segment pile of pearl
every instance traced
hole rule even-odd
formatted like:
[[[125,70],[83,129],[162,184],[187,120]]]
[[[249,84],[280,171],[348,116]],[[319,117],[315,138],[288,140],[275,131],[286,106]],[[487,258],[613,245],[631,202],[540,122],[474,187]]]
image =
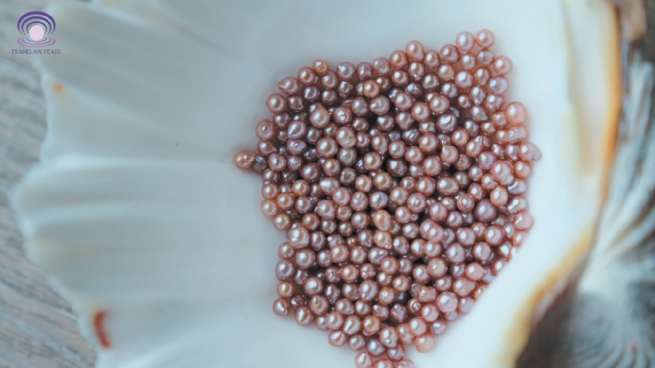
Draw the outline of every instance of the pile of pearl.
[[[333,71],[326,61],[318,60],[277,84],[281,93],[272,93],[265,103],[273,116],[257,124],[257,153],[242,150],[235,157],[235,165],[263,175],[261,213],[271,218],[275,228],[286,231],[288,240],[279,247],[275,274],[279,282],[273,310],[278,316],[294,315],[298,325],[313,326],[328,332],[328,342],[335,347],[347,345],[357,352],[357,368],[409,368],[415,365],[405,357],[405,345],[414,344],[419,353],[431,350],[448,323],[469,312],[481,294],[524,241],[534,221],[527,211],[526,189],[533,162],[542,156],[536,146],[527,141],[527,110],[519,101],[506,104],[503,95],[510,86],[506,76],[513,67],[508,57],[494,55],[490,48],[496,40],[492,32],[484,29],[475,36],[465,31],[457,36],[455,44],[447,44],[439,51],[427,50],[417,41],[409,42],[404,51],[394,51],[389,58],[379,57],[371,63],[339,63]]]

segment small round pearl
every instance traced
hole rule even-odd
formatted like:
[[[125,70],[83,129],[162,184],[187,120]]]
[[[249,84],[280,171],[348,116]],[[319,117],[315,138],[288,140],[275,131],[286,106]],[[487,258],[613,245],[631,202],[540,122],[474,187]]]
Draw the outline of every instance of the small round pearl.
[[[406,359],[401,360],[396,366],[396,368],[416,368],[415,364],[410,360]]]
[[[286,316],[289,314],[291,307],[289,301],[285,299],[278,299],[274,302],[273,306],[273,310],[276,315],[281,316]]]
[[[475,45],[475,39],[473,35],[469,32],[462,32],[457,36],[455,44],[459,51],[462,52],[467,52],[471,50]]]
[[[440,311],[445,313],[454,311],[457,309],[458,301],[457,297],[454,293],[450,292],[444,292],[438,296],[436,304]]]
[[[475,41],[477,45],[484,49],[493,46],[495,39],[494,33],[489,30],[485,29],[483,29],[477,33],[476,38],[475,36]]]
[[[361,352],[356,356],[355,360],[355,364],[357,368],[371,368],[372,364],[372,360],[371,356],[367,353],[365,352]]]
[[[377,361],[371,366],[374,368],[395,368],[395,367],[392,361],[388,359],[381,359]]]
[[[525,161],[538,161],[541,157],[541,153],[539,149],[535,145],[531,143],[522,143],[519,148],[518,154],[521,159]]]
[[[506,75],[510,73],[512,69],[513,65],[510,59],[504,56],[500,56],[495,59],[493,66],[494,70],[500,75]]]
[[[308,307],[303,307],[298,308],[295,313],[295,319],[298,324],[304,327],[307,327],[311,325],[314,321],[314,317],[311,311]]]
[[[421,353],[425,353],[431,351],[434,347],[436,342],[435,341],[435,337],[430,334],[426,334],[424,335],[416,338],[415,345],[417,351]]]
[[[425,55],[425,51],[424,47],[420,42],[416,41],[411,41],[407,44],[406,49],[406,53],[409,58],[413,60],[419,61],[423,60],[423,59]]]
[[[240,151],[236,154],[234,158],[234,162],[237,167],[241,169],[250,169],[253,165],[255,161],[256,157],[256,154],[252,152],[243,150],[245,151]]]
[[[474,212],[474,214],[477,219],[482,222],[489,222],[493,220],[496,216],[496,209],[494,205],[489,200],[485,199],[477,203]]]
[[[386,350],[385,346],[381,344],[380,340],[376,338],[370,338],[367,343],[366,347],[368,352],[371,356],[378,357],[385,353],[387,351]],[[375,333],[377,332],[376,330]]]

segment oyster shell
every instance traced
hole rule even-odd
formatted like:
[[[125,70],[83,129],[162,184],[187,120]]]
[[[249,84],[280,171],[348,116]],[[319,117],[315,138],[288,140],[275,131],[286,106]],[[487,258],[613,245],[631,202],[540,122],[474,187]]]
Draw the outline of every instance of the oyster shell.
[[[495,50],[511,57],[515,65],[508,98],[520,100],[529,108],[531,138],[544,154],[532,178],[529,199],[536,224],[521,251],[486,292],[472,312],[452,327],[429,354],[408,354],[421,367],[512,367],[528,340],[531,326],[567,285],[589,251],[607,191],[621,104],[621,61],[619,25],[611,2],[578,0],[484,1],[336,1],[330,2],[278,0],[270,1],[104,1],[87,4],[59,4],[48,10],[58,21],[57,40],[62,56],[37,58],[49,111],[49,130],[39,163],[16,189],[13,199],[31,258],[53,276],[53,280],[78,309],[82,333],[99,347],[98,367],[306,366],[323,367],[352,366],[353,352],[328,346],[321,331],[300,328],[271,314],[270,304],[275,298],[275,280],[271,275],[282,238],[259,213],[259,180],[237,170],[230,162],[235,151],[255,144],[251,130],[266,111],[264,104],[252,105],[272,92],[278,80],[315,59],[368,61],[414,38],[430,47],[449,43],[461,30],[493,29],[499,40]]]

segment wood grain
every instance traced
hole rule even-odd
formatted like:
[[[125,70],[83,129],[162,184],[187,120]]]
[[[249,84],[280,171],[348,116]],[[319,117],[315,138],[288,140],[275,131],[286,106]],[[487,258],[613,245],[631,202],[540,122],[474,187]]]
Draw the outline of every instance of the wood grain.
[[[17,48],[16,20],[25,12],[43,9],[47,0],[0,0],[0,368],[85,368],[94,366],[95,355],[91,345],[80,336],[76,323],[76,316],[68,302],[60,297],[49,285],[42,271],[26,260],[21,246],[22,238],[17,228],[12,212],[8,206],[8,191],[38,159],[39,146],[44,137],[46,129],[44,101],[39,84],[39,75],[32,65],[30,55],[11,55],[11,48]]]

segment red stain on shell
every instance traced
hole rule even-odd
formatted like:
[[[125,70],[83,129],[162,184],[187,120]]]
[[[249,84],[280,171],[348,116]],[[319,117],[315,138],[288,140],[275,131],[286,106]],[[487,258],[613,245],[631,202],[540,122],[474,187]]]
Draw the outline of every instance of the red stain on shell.
[[[94,328],[95,333],[99,343],[105,349],[111,348],[111,343],[109,339],[109,336],[105,328],[105,321],[107,316],[107,312],[103,311],[98,311],[94,316],[93,322]]]

